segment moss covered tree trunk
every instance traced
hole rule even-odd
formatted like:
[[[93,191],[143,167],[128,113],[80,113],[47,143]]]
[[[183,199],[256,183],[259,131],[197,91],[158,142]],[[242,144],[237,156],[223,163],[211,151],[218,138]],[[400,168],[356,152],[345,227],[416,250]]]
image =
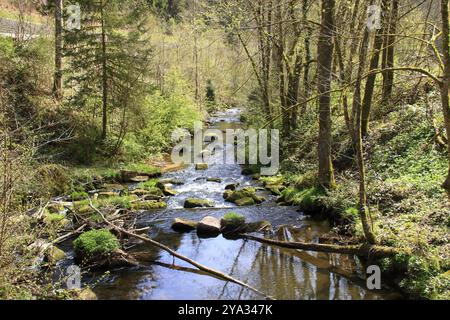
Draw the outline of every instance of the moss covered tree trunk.
[[[450,53],[449,38],[450,34],[449,29],[449,7],[448,0],[441,0],[442,29],[443,47],[443,53],[444,73],[441,85],[440,84],[441,99],[444,118],[445,126],[447,137],[447,149],[449,166],[447,178],[443,184],[443,187],[447,192],[450,196],[450,111],[449,100],[450,78]]]

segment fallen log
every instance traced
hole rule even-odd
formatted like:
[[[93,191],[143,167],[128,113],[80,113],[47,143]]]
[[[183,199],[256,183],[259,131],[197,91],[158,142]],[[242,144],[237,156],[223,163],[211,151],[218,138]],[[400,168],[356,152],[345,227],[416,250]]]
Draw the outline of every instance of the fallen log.
[[[124,234],[135,238],[151,244],[167,252],[173,256],[190,264],[203,271],[221,278],[231,282],[235,283],[253,291],[265,297],[266,299],[273,300],[273,298],[268,296],[262,292],[255,288],[241,281],[221,272],[207,267],[185,256],[180,254],[161,243],[158,242],[148,237],[136,234],[128,231],[120,227],[118,227],[106,219],[102,212],[96,208],[91,203],[91,207],[98,213],[99,213],[104,221],[110,226],[114,229]]]
[[[380,258],[393,256],[402,252],[395,248],[383,246],[366,244],[352,245],[340,245],[328,244],[310,243],[294,242],[280,241],[258,237],[247,234],[241,234],[242,238],[259,242],[265,244],[277,246],[285,248],[295,249],[309,251],[314,251],[331,253],[335,253],[355,255],[360,257],[373,258]]]

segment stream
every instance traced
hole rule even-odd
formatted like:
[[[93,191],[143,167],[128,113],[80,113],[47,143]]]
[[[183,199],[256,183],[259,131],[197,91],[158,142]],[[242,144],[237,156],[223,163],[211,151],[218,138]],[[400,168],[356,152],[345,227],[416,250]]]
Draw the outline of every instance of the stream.
[[[171,230],[171,223],[175,217],[199,221],[206,216],[222,217],[226,213],[235,212],[246,217],[247,221],[269,220],[276,232],[272,235],[268,235],[280,240],[303,241],[317,241],[320,236],[330,230],[328,222],[315,220],[305,216],[294,207],[280,207],[275,202],[276,197],[264,191],[258,192],[268,200],[261,204],[248,207],[236,207],[233,203],[225,202],[222,195],[227,184],[239,182],[241,186],[261,186],[261,183],[241,174],[241,167],[237,164],[213,164],[205,171],[195,171],[194,164],[180,171],[165,173],[162,178],[169,178],[181,180],[184,184],[170,186],[179,193],[168,200],[168,208],[140,214],[138,223],[139,227],[150,227],[149,236],[182,254],[202,264],[230,275],[251,285],[275,299],[321,299],[330,300],[391,299],[396,293],[367,290],[362,264],[356,259],[346,255],[309,252],[272,247],[252,241],[226,239],[221,235],[214,238],[199,238],[195,231],[181,234]],[[92,274],[83,276],[83,283],[88,284],[96,284],[93,288],[99,299],[262,299],[258,294],[235,284],[207,275],[184,262],[173,258],[166,252],[145,243],[138,243],[128,250],[139,256],[142,266],[113,270],[106,274]],[[210,119],[210,127],[222,130],[229,128],[240,128],[240,114],[238,109],[232,109],[225,112],[219,113]],[[184,209],[183,205],[186,198],[197,198],[213,200],[215,204],[214,208]],[[208,182],[205,178],[221,178],[221,182]],[[227,144],[225,148],[234,148],[233,144]]]

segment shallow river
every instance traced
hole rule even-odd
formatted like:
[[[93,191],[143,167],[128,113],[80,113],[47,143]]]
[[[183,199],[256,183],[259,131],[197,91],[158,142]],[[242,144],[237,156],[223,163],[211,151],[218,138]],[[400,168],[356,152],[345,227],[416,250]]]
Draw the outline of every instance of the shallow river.
[[[207,215],[220,217],[231,211],[244,215],[248,221],[269,220],[276,231],[273,237],[282,240],[315,241],[330,228],[327,222],[314,221],[298,212],[295,207],[281,207],[276,205],[275,197],[262,193],[267,199],[263,204],[249,207],[237,207],[233,204],[224,201],[222,195],[226,184],[238,182],[242,185],[260,186],[260,183],[242,175],[240,165],[211,164],[206,171],[198,171],[192,166],[180,171],[165,174],[162,178],[175,178],[185,183],[181,185],[172,187],[179,193],[168,200],[168,209],[142,214],[139,221],[139,226],[150,226],[149,236],[182,254],[204,265],[221,271],[250,284],[268,295],[278,299],[381,299],[392,298],[395,294],[366,290],[361,264],[352,257],[345,255],[298,251],[271,247],[256,242],[241,240],[228,240],[220,236],[213,238],[199,238],[195,232],[180,234],[171,230],[171,222],[176,217],[198,220]],[[256,293],[237,285],[203,274],[184,262],[177,259],[173,260],[169,254],[146,244],[138,244],[129,249],[138,255],[143,262],[140,267],[115,270],[106,275],[98,275],[83,278],[86,283],[98,282],[94,289],[100,299],[259,299],[263,298]],[[225,113],[218,114],[210,120],[211,127],[222,129],[239,127],[239,110],[231,110]],[[193,198],[212,199],[216,207],[209,209],[183,209],[184,198]],[[221,178],[223,182],[207,182],[205,178]],[[225,148],[235,148],[232,144]]]

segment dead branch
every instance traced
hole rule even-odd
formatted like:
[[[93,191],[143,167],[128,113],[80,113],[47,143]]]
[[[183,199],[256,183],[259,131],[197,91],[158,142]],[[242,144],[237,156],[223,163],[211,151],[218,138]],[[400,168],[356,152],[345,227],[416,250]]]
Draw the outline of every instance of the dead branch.
[[[292,242],[280,241],[262,238],[243,233],[241,236],[246,239],[251,240],[270,245],[286,248],[310,251],[315,251],[332,253],[349,254],[369,258],[381,258],[395,255],[401,252],[401,251],[395,248],[368,244],[352,245],[342,245],[324,244],[312,243]]]

